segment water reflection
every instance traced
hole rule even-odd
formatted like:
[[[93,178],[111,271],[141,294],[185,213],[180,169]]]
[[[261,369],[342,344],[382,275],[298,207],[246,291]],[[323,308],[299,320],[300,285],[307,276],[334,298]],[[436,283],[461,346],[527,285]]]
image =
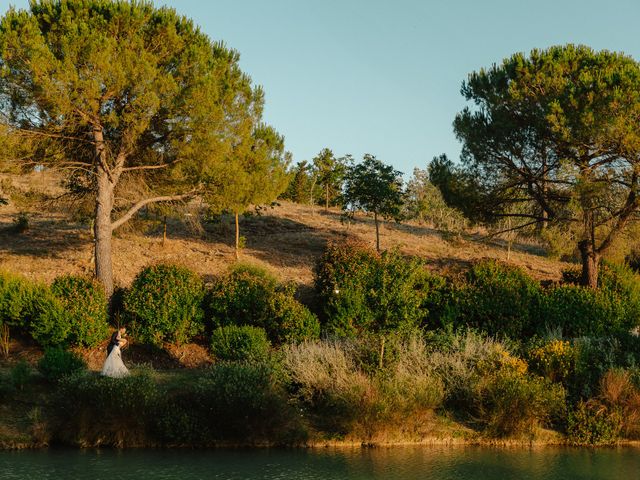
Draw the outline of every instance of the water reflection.
[[[467,480],[524,480],[528,479],[545,480],[611,480],[640,478],[640,455],[638,450],[625,448],[596,450],[563,448],[525,449],[497,449],[474,447],[395,447],[370,449],[258,450],[225,450],[203,451],[165,450],[93,451],[57,450],[26,452],[0,452],[0,479],[134,479],[209,479],[232,480],[258,479],[341,480]]]

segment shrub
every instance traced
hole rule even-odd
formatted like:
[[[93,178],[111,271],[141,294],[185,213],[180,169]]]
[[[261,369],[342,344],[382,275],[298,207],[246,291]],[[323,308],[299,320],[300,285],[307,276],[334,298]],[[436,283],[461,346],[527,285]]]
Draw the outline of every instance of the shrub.
[[[25,361],[21,360],[12,367],[10,371],[10,376],[13,387],[17,389],[22,390],[32,377],[30,365]]]
[[[458,287],[454,299],[457,304],[457,318],[455,322],[456,326],[476,328],[492,335],[505,336],[511,338],[520,338],[533,334],[537,328],[536,308],[541,294],[541,288],[538,282],[531,278],[519,268],[504,265],[494,260],[489,260],[474,264],[467,274],[466,282]]]
[[[416,427],[441,404],[443,397],[443,384],[430,367],[422,341],[415,336],[398,345],[399,359],[378,375],[367,374],[358,367],[359,340],[347,339],[328,341],[307,342],[297,345],[285,347],[283,354],[284,367],[300,406],[315,427],[334,436],[354,435],[360,438],[371,438],[380,430],[395,428],[400,424],[407,428],[412,428],[408,422],[413,421]]]
[[[241,361],[254,361],[263,360],[268,357],[270,347],[270,343],[266,336],[266,332],[262,328],[249,326],[241,326],[229,325],[231,326],[219,327],[213,331],[211,341],[211,350],[213,355],[220,360]]]
[[[200,277],[186,268],[161,264],[144,268],[135,278],[131,287],[124,295],[124,315],[133,336],[140,342],[161,346],[163,342],[183,343],[204,330],[204,313],[203,308],[204,286]]]
[[[23,277],[5,272],[1,272],[0,277],[0,322],[17,332],[30,335],[39,343],[44,346],[63,344],[67,339],[70,329],[70,324],[67,320],[63,307],[46,286],[31,281]]]
[[[290,419],[295,416],[288,405],[284,392],[275,379],[272,367],[265,363],[221,363],[214,366],[196,383],[194,405],[201,415],[201,425],[208,433],[209,438],[216,440],[264,441],[266,439],[287,435]]]
[[[528,353],[529,359],[529,363],[534,371],[539,374],[544,376],[553,382],[564,382],[574,374],[576,366],[577,358],[579,353],[577,348],[571,345],[570,341],[557,340],[553,340],[530,349]]]
[[[121,447],[148,444],[148,436],[155,420],[156,408],[161,399],[156,383],[148,371],[140,371],[123,378],[110,378],[82,371],[78,371],[74,374],[63,377],[58,384],[58,388],[52,400],[51,407],[53,431],[58,439],[74,445],[92,447],[103,445]]]
[[[213,328],[230,325],[247,325],[263,328],[271,342],[277,345],[288,342],[293,342],[318,337],[320,328],[317,319],[308,309],[294,298],[294,288],[290,285],[281,285],[264,270],[251,266],[242,265],[234,267],[227,275],[218,279],[212,286],[208,300],[208,310]]]
[[[581,401],[574,409],[569,412],[567,422],[567,433],[570,441],[577,445],[607,445],[614,444],[618,439],[621,428],[621,418],[616,412],[612,412],[599,402],[595,401],[591,401],[587,402]]]
[[[57,381],[66,376],[77,372],[86,369],[86,364],[82,358],[73,352],[68,351],[58,348],[46,349],[43,356],[38,363],[38,369],[44,377],[51,381]]]
[[[399,329],[409,330],[422,322],[427,313],[423,308],[425,296],[426,277],[422,263],[415,259],[405,259],[395,252],[386,252],[381,255],[358,243],[346,242],[330,244],[317,263],[314,270],[316,290],[324,306],[325,328],[329,333],[340,336],[353,337],[365,332],[387,333]]]
[[[480,382],[477,394],[479,399],[478,412],[478,417],[485,425],[487,433],[491,436],[503,436],[523,434],[532,435],[537,427],[549,423],[550,419],[560,417],[564,409],[565,403],[565,393],[563,387],[541,377],[527,375],[508,368],[503,368],[487,376]]]
[[[571,337],[590,336],[600,336],[628,330],[629,324],[625,318],[626,312],[624,303],[619,296],[609,294],[605,291],[574,285],[559,285],[548,290],[542,298],[540,306],[540,319],[549,328],[560,328],[565,336]]]
[[[65,275],[55,279],[51,287],[52,292],[61,302],[69,322],[71,322],[68,343],[81,346],[94,347],[108,336],[109,329],[108,322],[108,311],[107,300],[102,285],[91,279],[77,276]]]
[[[621,432],[625,438],[632,439],[636,439],[640,437],[640,390],[632,379],[631,373],[627,370],[616,369],[608,371],[600,380],[600,398],[610,411],[615,412],[619,415]]]

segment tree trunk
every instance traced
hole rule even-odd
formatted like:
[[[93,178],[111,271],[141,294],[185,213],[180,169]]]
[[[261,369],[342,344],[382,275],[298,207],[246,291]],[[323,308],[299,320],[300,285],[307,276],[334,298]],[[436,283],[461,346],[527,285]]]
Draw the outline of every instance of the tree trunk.
[[[163,233],[162,246],[165,247],[167,239],[167,217],[165,214],[163,221]]]
[[[598,284],[599,255],[595,251],[592,244],[587,240],[581,240],[578,245],[581,253],[582,263],[581,285],[593,288],[597,288]]]
[[[235,256],[236,260],[238,260],[240,255],[239,253],[240,247],[239,242],[240,238],[239,233],[239,216],[237,212],[235,214]]]
[[[95,258],[95,277],[103,284],[107,298],[110,298],[113,292],[112,246],[112,222],[111,215],[113,207],[114,193],[114,189],[107,173],[102,168],[98,167],[97,178],[97,184],[96,205],[94,226]]]
[[[377,212],[374,211],[374,219],[376,234],[376,246],[377,252],[380,252],[379,230],[379,224],[378,219]]]
[[[329,206],[329,184],[327,183],[325,187],[325,211],[328,212]]]
[[[381,335],[380,350],[379,367],[381,371],[383,367],[383,362],[385,350],[385,346],[386,338],[384,335]]]

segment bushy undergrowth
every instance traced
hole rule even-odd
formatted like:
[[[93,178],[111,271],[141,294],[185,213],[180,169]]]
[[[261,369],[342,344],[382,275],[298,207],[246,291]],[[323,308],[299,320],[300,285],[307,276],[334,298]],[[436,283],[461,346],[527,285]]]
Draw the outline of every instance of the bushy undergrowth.
[[[67,351],[60,348],[51,348],[45,350],[43,357],[38,362],[38,369],[44,377],[51,381],[57,381],[64,377],[86,369],[87,365],[82,358],[73,352]]]
[[[59,345],[66,341],[71,331],[71,324],[67,321],[63,306],[47,286],[29,280],[20,276],[2,272],[0,276],[0,323],[7,325],[15,333],[29,334],[35,341],[44,346]]]
[[[294,298],[294,287],[290,285],[282,285],[266,271],[257,267],[240,265],[235,267],[226,275],[216,280],[211,289],[208,299],[208,312],[213,328],[231,325],[247,325],[263,328],[272,343],[278,345],[289,342],[297,342],[318,337],[320,332],[318,320],[308,309]]]
[[[102,285],[90,278],[67,275],[56,278],[51,286],[52,293],[60,300],[67,320],[70,324],[70,332],[66,342],[70,344],[90,347],[94,347],[106,338],[109,333],[107,300]]]
[[[423,322],[427,312],[423,305],[429,284],[428,277],[421,262],[416,259],[405,259],[395,252],[378,253],[357,243],[345,242],[330,244],[318,261],[314,270],[316,290],[324,306],[325,330],[332,335],[351,337],[368,332],[384,333],[401,330],[410,330]]]
[[[135,278],[130,288],[124,295],[123,303],[124,315],[133,337],[140,342],[160,346],[165,342],[180,344],[185,342],[204,330],[204,316],[203,303],[205,292],[203,281],[197,274],[183,267],[161,264],[144,268]]]
[[[253,361],[266,360],[269,354],[270,343],[263,328],[258,327],[229,325],[229,326],[215,328],[211,336],[211,351],[216,359],[228,361]]]
[[[500,337],[517,338],[533,334],[537,328],[537,308],[542,292],[541,285],[518,268],[504,265],[492,260],[475,263],[466,274],[465,282],[459,285],[454,299],[457,309],[456,327],[472,327]]]
[[[143,370],[124,378],[110,378],[82,371],[62,378],[58,384],[58,389],[49,407],[53,425],[52,431],[55,439],[79,446],[87,447],[104,445],[109,446],[129,446],[142,445],[148,442],[154,425],[156,408],[161,399],[157,383],[149,372]]]

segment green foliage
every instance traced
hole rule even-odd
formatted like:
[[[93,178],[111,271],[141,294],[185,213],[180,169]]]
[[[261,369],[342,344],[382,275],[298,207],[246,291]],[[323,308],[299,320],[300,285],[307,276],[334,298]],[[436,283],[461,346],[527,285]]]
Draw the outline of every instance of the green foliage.
[[[428,172],[429,182],[438,189],[446,205],[455,212],[462,212],[471,222],[485,219],[480,206],[481,191],[474,176],[460,168],[455,166],[451,160],[444,154],[438,157],[434,157],[428,166]]]
[[[130,288],[124,295],[124,315],[133,336],[140,342],[161,346],[163,342],[183,343],[204,330],[204,312],[203,308],[204,286],[200,277],[184,267],[161,264],[144,268],[135,278]]]
[[[508,266],[492,260],[475,263],[466,274],[466,282],[458,285],[449,299],[454,304],[449,307],[454,326],[477,328],[492,335],[519,338],[533,334],[537,328],[537,307],[542,291],[539,283],[532,279],[519,268]]]
[[[583,258],[583,282],[595,283],[587,259],[600,257],[610,249],[611,241],[637,212],[635,185],[624,180],[633,176],[638,167],[637,145],[640,137],[635,126],[640,104],[640,66],[634,59],[624,54],[605,50],[595,51],[586,46],[569,44],[541,50],[535,49],[528,54],[516,53],[499,64],[471,73],[460,91],[472,103],[456,116],[454,127],[456,135],[463,143],[462,161],[465,173],[477,181],[479,196],[477,206],[490,217],[499,218],[512,213],[511,208],[516,203],[527,211],[517,213],[519,221],[561,226],[561,230],[572,230]],[[590,145],[586,154],[583,145]]]
[[[200,378],[195,388],[195,397],[194,406],[202,416],[202,428],[207,430],[214,440],[242,440],[247,441],[265,439],[276,435],[277,430],[287,423],[290,412],[281,387],[275,380],[272,367],[264,363],[221,363],[215,365],[204,375]]]
[[[235,361],[258,361],[267,359],[270,348],[270,343],[263,328],[258,327],[229,325],[230,326],[218,327],[212,332],[211,343],[211,352],[218,360]]]
[[[89,347],[94,347],[106,338],[109,330],[108,321],[108,308],[103,286],[94,280],[84,277],[66,275],[55,279],[51,287],[52,293],[60,300],[70,326],[70,334],[67,343]]]
[[[580,445],[610,445],[617,442],[621,428],[622,419],[616,413],[609,410],[598,402],[586,402],[580,401],[574,410],[569,411],[567,422],[567,433],[570,441],[575,444]]]
[[[378,217],[399,219],[403,202],[402,181],[401,172],[394,170],[392,166],[385,164],[372,155],[365,154],[362,163],[348,166],[346,172],[344,190],[344,198],[343,209],[353,212],[358,210],[373,213],[376,224],[376,249],[380,250],[378,230],[377,225]]]
[[[550,328],[560,328],[565,336],[569,337],[588,336],[600,336],[628,330],[629,326],[624,300],[617,296],[611,296],[604,291],[575,285],[559,285],[547,290],[540,304],[540,319]]]
[[[404,196],[404,202],[402,212],[403,218],[418,220],[421,223],[426,222],[438,229],[450,232],[460,232],[466,225],[467,221],[460,210],[451,207],[446,203],[440,190],[429,180],[428,171],[415,168],[412,177],[407,184]]]
[[[57,381],[64,377],[86,369],[87,365],[83,359],[73,352],[57,348],[49,348],[45,350],[43,357],[38,361],[38,370],[44,377],[51,381]]]
[[[144,444],[155,420],[156,407],[161,399],[157,385],[150,372],[142,370],[124,378],[110,378],[82,371],[63,377],[59,382],[57,390],[50,406],[51,416],[55,438],[79,446],[123,446]]]
[[[282,195],[281,198],[298,203],[309,203],[312,198],[319,198],[321,195],[317,181],[314,182],[312,167],[306,160],[298,163],[293,167],[289,171],[290,182],[286,190]]]
[[[21,360],[12,367],[10,371],[10,376],[13,387],[19,390],[23,390],[24,386],[28,383],[32,376],[31,368],[29,364],[25,361]]]
[[[422,307],[426,294],[424,290],[429,283],[422,264],[418,260],[402,258],[397,252],[386,252],[380,255],[361,245],[347,242],[330,244],[321,257],[315,267],[315,288],[323,304],[326,317],[325,326],[327,332],[340,336],[353,336],[366,332],[373,332],[383,334],[398,330],[410,330],[418,326],[427,314]]]
[[[509,368],[502,368],[480,381],[478,394],[479,402],[479,419],[485,423],[486,433],[492,436],[500,437],[524,434],[532,435],[537,427],[548,424],[552,418],[561,418],[565,407],[565,392],[562,386],[541,377],[526,375]]]
[[[271,342],[276,345],[318,337],[320,328],[317,319],[306,307],[295,300],[293,287],[280,285],[274,277],[258,267],[239,265],[213,283],[208,300],[208,310],[213,327],[232,325],[249,325],[263,328]]]
[[[324,148],[313,160],[313,170],[318,184],[322,192],[321,198],[317,200],[323,200],[325,207],[337,204],[341,201],[342,193],[342,186],[346,170],[346,159],[336,158],[330,149]]]
[[[238,53],[210,39],[189,19],[166,7],[155,7],[152,2],[142,1],[63,0],[31,2],[27,10],[10,8],[0,20],[0,96],[6,100],[1,107],[3,127],[38,144],[33,154],[21,157],[62,171],[66,177],[64,184],[98,201],[94,210],[97,238],[96,258],[107,291],[112,290],[111,275],[102,273],[111,269],[108,238],[113,229],[130,218],[125,212],[139,200],[135,195],[118,195],[123,182],[143,182],[150,201],[169,190],[175,194],[188,194],[197,186],[214,182],[211,176],[248,151],[260,153],[265,130],[274,131],[260,123],[264,98],[262,89],[252,86],[251,79],[240,70]],[[115,190],[119,212],[112,212],[111,203],[105,201]],[[24,112],[30,112],[30,122],[24,122]],[[153,168],[141,176],[144,167]],[[35,136],[29,129],[38,130]]]

